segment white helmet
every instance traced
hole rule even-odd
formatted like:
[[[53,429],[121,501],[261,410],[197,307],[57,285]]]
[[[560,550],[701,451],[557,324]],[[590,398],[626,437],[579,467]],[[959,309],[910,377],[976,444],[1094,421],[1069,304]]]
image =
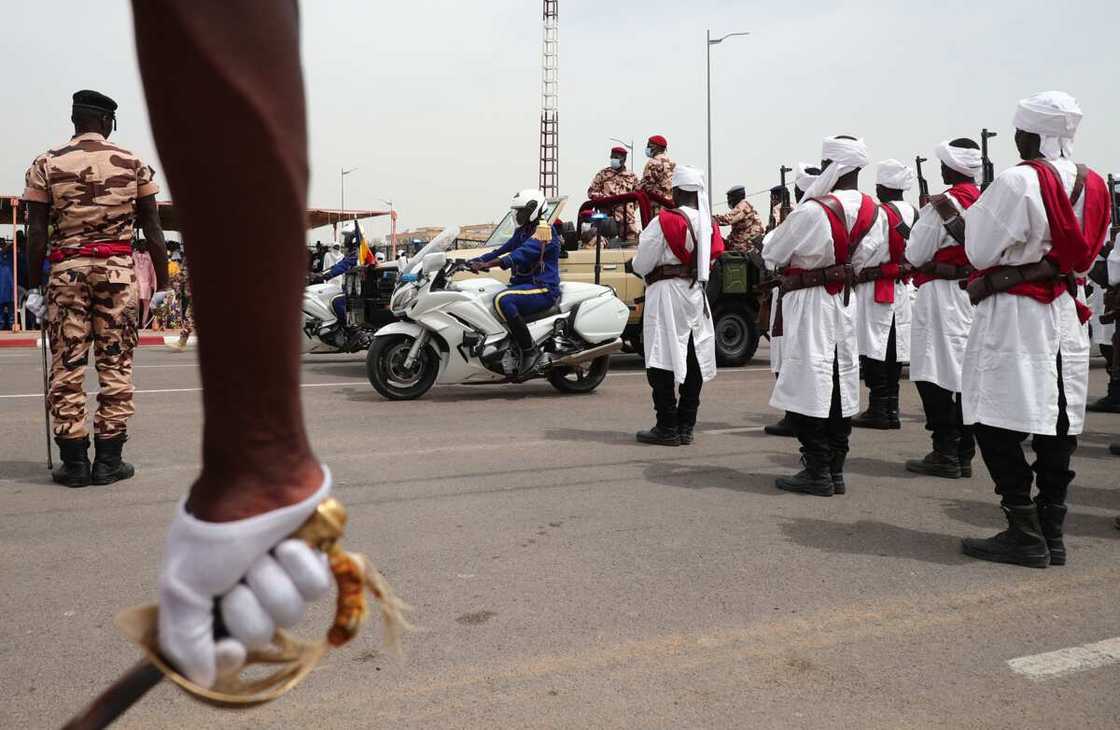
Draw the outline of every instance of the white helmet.
[[[523,226],[535,222],[541,218],[546,200],[544,193],[537,189],[525,189],[514,195],[510,207],[513,211],[518,226]]]

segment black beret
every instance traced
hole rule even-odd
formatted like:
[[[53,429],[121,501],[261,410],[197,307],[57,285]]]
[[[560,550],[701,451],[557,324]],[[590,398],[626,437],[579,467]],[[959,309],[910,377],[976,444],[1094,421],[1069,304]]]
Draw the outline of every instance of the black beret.
[[[742,186],[736,186],[729,189],[726,194],[728,197],[745,196],[745,188]]]
[[[90,90],[81,90],[73,94],[73,109],[79,109],[114,114],[118,106],[116,102],[107,96],[96,91]]]

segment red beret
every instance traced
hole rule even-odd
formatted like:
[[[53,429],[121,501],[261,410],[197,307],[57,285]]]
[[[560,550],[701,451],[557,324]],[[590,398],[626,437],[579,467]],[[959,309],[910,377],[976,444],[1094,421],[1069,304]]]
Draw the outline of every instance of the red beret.
[[[654,145],[667,148],[667,142],[664,136],[660,135],[653,135],[648,139],[648,143]]]
[[[620,154],[627,155],[627,149],[620,146],[616,146],[611,149],[611,154]]]

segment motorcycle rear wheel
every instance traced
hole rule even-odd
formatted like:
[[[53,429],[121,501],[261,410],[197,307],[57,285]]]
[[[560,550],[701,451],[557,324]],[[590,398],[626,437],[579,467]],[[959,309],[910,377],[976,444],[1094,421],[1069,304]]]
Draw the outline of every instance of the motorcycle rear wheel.
[[[589,393],[595,390],[604,380],[609,369],[610,355],[604,355],[583,366],[565,367],[555,367],[548,372],[548,379],[551,385],[562,393],[579,394]]]
[[[424,347],[411,369],[405,367],[404,362],[416,338],[401,333],[382,337],[375,337],[367,356],[367,376],[374,389],[381,395],[390,400],[412,400],[422,397],[433,385],[438,375],[440,362],[439,357],[430,346]]]

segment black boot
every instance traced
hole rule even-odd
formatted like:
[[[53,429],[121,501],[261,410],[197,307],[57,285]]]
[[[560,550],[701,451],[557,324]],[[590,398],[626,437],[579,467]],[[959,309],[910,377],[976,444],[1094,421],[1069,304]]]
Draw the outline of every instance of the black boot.
[[[517,345],[520,352],[520,360],[517,370],[517,375],[524,375],[532,372],[536,367],[541,357],[541,353],[532,337],[527,325],[522,317],[518,315],[507,320],[507,325],[513,339]]]
[[[1120,443],[1112,443],[1108,446],[1110,454],[1115,455],[1120,455]]]
[[[957,479],[962,477],[958,453],[960,441],[960,434],[956,431],[947,431],[943,432],[935,432],[933,436],[933,451],[920,460],[908,460],[905,465],[906,470],[915,473],[952,479]]]
[[[976,453],[974,445],[967,448],[963,445],[962,439],[962,445],[958,453],[958,459],[960,474],[960,478],[971,478],[973,474],[972,467],[972,462]]]
[[[1087,411],[1095,412],[1120,413],[1120,378],[1113,374],[1108,383],[1106,396],[1089,403],[1086,407]]]
[[[89,438],[85,437],[74,439],[55,438],[60,452],[60,464],[55,467],[52,472],[52,480],[57,483],[69,487],[84,487],[91,484],[91,464],[88,456]]]
[[[694,431],[697,415],[697,411],[678,410],[678,427],[679,441],[681,445],[691,445],[694,441]]]
[[[893,430],[897,430],[901,429],[899,402],[899,398],[896,392],[895,396],[891,396],[886,399],[886,418],[888,425],[888,429]]]
[[[830,497],[835,493],[834,483],[831,476],[828,462],[819,460],[814,456],[804,453],[802,459],[804,468],[798,473],[790,477],[779,477],[775,482],[776,487],[785,491],[808,494],[815,496]]]
[[[636,434],[637,441],[648,444],[666,446],[680,446],[682,442],[677,428],[663,423],[659,417],[657,424],[652,429],[640,431]]]
[[[107,439],[95,439],[95,459],[92,471],[92,483],[96,485],[106,485],[131,478],[135,472],[134,467],[121,459],[122,448],[127,439],[127,434],[123,434]]]
[[[647,368],[647,379],[651,387],[656,419],[656,425],[651,429],[637,432],[636,439],[642,443],[666,446],[681,446],[679,431],[678,408],[674,377],[672,371],[654,368]]]
[[[842,495],[846,493],[846,485],[844,477],[844,465],[846,458],[846,453],[833,450],[830,464],[830,475],[833,487],[834,494],[838,495]]]
[[[1050,554],[1050,566],[1061,566],[1066,564],[1066,551],[1063,540],[1063,525],[1068,509],[1066,505],[1051,504],[1047,502],[1036,499],[1039,523]]]
[[[888,366],[886,389],[886,415],[890,430],[901,430],[899,399],[899,386],[901,375],[902,365],[897,362],[890,362]]]
[[[865,380],[869,389],[869,407],[865,412],[852,418],[852,426],[858,428],[865,428],[887,430],[891,428],[887,413],[887,363],[869,358],[862,358]]]
[[[1050,554],[1040,526],[1038,511],[1033,503],[1024,506],[1002,505],[1008,524],[1008,529],[990,538],[966,538],[962,540],[962,552],[968,556],[987,561],[1013,564],[1036,568],[1046,568],[1050,563]]]
[[[852,426],[858,428],[865,428],[881,430],[888,430],[895,428],[889,419],[886,399],[879,397],[871,396],[868,409],[862,413],[852,418]]]
[[[796,435],[786,416],[782,416],[784,417],[775,424],[768,425],[763,428],[764,432],[769,435],[787,437],[793,437]]]

